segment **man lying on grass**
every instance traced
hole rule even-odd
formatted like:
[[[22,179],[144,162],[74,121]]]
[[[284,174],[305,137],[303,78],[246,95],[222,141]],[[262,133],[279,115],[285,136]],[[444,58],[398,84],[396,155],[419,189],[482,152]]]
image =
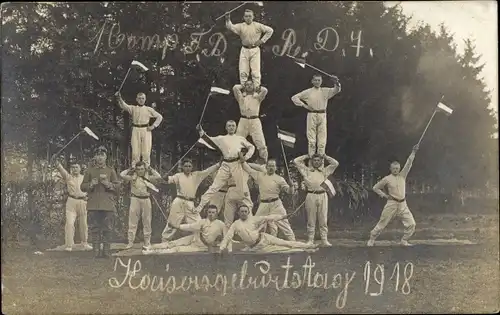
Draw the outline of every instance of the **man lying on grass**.
[[[149,248],[143,248],[143,254],[164,254],[182,252],[202,252],[218,250],[218,245],[223,238],[225,226],[223,222],[217,219],[218,213],[217,207],[214,205],[209,205],[207,212],[207,217],[190,224],[182,224],[175,226],[170,223],[173,228],[183,231],[193,232],[193,234],[180,238],[174,241],[169,241],[153,245]]]
[[[243,243],[249,247],[250,251],[270,253],[275,252],[298,252],[302,251],[313,252],[317,250],[318,245],[280,239],[272,235],[262,232],[261,233],[261,228],[266,225],[269,221],[277,221],[285,219],[289,216],[287,215],[250,216],[249,217],[250,209],[245,205],[241,205],[239,208],[239,220],[237,220],[231,225],[220,246],[221,254],[227,247],[229,252],[233,251],[228,246],[235,233],[241,237]]]

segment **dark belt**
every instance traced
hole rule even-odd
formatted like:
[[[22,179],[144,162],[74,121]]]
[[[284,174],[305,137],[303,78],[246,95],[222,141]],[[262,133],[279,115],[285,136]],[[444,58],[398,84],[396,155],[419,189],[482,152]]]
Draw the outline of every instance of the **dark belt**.
[[[259,117],[258,115],[252,116],[247,116],[241,115],[242,118],[249,119],[258,119]]]
[[[309,191],[308,189],[307,193],[315,194],[319,194],[317,195],[322,194],[323,194],[327,191]]]
[[[398,200],[390,199],[393,201],[397,201],[395,202],[402,203],[406,201],[406,199],[404,198],[402,200]]]
[[[177,195],[176,198],[179,198],[187,201],[191,201],[194,202],[195,200],[195,198],[191,198],[179,195]]]
[[[239,158],[234,158],[232,159],[223,159],[224,162],[230,163],[235,162],[239,160]]]
[[[259,236],[255,243],[248,247],[253,248],[261,242],[263,232],[262,234],[262,232],[258,234],[260,235]]]
[[[151,197],[149,196],[140,196],[133,194],[130,196],[140,199],[148,199]]]
[[[268,199],[260,200],[261,203],[271,203],[279,200],[279,197],[275,197],[277,198],[272,198]]]
[[[308,110],[309,113],[326,113],[326,110]]]
[[[228,190],[220,189],[219,192],[226,193],[228,192]],[[236,187],[236,185],[230,185],[229,184],[228,189],[234,187]]]
[[[72,195],[68,195],[68,197],[76,200],[86,200],[87,198],[86,196],[78,197]]]
[[[248,49],[257,48],[258,46],[243,45],[242,44],[243,47]]]
[[[150,125],[148,124],[132,124],[133,127],[142,128],[148,127]]]

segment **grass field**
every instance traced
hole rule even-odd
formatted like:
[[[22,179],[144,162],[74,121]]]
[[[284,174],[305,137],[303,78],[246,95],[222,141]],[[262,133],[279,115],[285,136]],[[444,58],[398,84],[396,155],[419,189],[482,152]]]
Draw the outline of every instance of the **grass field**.
[[[31,248],[3,248],[2,259],[2,280],[4,287],[2,299],[2,310],[4,314],[82,313],[131,314],[164,313],[405,313],[492,313],[499,310],[499,294],[498,217],[474,217],[438,219],[421,222],[415,235],[414,240],[442,238],[448,236],[476,241],[477,245],[417,245],[411,248],[382,246],[373,248],[336,246],[322,249],[314,254],[235,254],[221,258],[208,254],[187,255],[114,257],[109,259],[94,259],[90,252],[47,252],[43,255],[34,255]],[[331,234],[361,240],[367,231],[337,231]],[[388,230],[381,239],[398,239],[400,232]],[[366,274],[370,279],[367,287]],[[370,262],[369,273],[366,262]]]

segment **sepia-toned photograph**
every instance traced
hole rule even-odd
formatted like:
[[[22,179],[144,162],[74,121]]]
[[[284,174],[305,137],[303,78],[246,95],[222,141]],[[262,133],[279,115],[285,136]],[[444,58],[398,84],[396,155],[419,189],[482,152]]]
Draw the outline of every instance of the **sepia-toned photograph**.
[[[500,312],[498,84],[498,6],[496,1],[140,1],[134,2],[7,2],[1,4],[1,232],[2,314],[353,314],[492,314]]]

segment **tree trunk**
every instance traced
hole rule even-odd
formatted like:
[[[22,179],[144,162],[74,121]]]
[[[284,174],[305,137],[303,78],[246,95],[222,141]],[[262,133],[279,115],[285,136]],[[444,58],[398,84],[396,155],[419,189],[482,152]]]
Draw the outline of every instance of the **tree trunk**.
[[[33,138],[31,137],[29,138],[28,139],[28,146],[27,169],[27,177],[28,187],[27,191],[28,197],[28,209],[30,217],[29,216],[31,223],[35,219],[33,213],[34,215],[34,204],[33,185],[33,175],[34,153],[34,147]]]

